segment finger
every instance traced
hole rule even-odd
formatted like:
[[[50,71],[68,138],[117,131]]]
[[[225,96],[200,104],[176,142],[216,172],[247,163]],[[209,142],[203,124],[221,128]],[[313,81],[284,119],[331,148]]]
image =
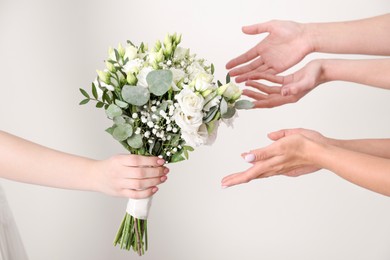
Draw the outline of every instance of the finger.
[[[158,185],[166,181],[167,180],[167,176],[163,176],[161,177],[145,179],[127,179],[122,181],[122,187],[126,189],[137,190],[144,190]]]
[[[286,129],[283,129],[281,130],[269,133],[268,136],[271,140],[275,141],[280,139],[286,136]]]
[[[275,107],[280,106],[291,103],[294,103],[299,99],[295,96],[287,96],[275,95],[265,100],[254,101],[253,104],[254,104],[254,108],[271,108]]]
[[[255,46],[243,54],[233,59],[226,64],[226,69],[231,69],[239,65],[247,62],[255,58],[259,55],[257,51],[257,46]]]
[[[235,76],[250,72],[254,71],[255,70],[260,67],[260,66],[264,64],[264,63],[261,57],[259,57],[250,63],[241,67],[234,69],[229,72],[230,76],[234,77]]]
[[[259,71],[253,72],[238,76],[236,79],[236,82],[239,83],[246,81],[253,80],[266,80],[274,83],[281,84],[283,83],[283,76],[277,76],[273,74],[268,72],[269,71],[274,71],[268,69],[264,71],[260,71],[260,68]]]
[[[267,164],[265,163],[259,164],[261,163],[259,163],[250,168],[246,171],[233,174],[230,175],[224,178],[221,183],[222,187],[229,187],[241,184],[250,182],[254,179],[260,178],[264,174],[263,170],[267,168]]]
[[[158,190],[158,188],[156,187],[150,187],[149,189],[141,190],[124,189],[120,192],[119,196],[135,199],[140,199],[147,198],[155,194]]]
[[[123,177],[129,179],[140,179],[153,178],[163,176],[169,173],[169,168],[165,167],[126,167],[124,170]]]
[[[152,156],[129,155],[121,155],[120,154],[119,159],[121,161],[122,165],[129,166],[145,166],[156,167],[161,166],[165,164],[165,160],[162,159],[158,157]]]
[[[251,81],[246,81],[245,86],[253,87],[254,88],[262,92],[269,94],[280,94],[281,87],[275,86],[268,86],[264,84],[254,81],[253,81],[249,80]]]
[[[269,26],[268,28],[269,23],[267,21],[266,23],[252,24],[254,25],[244,26],[242,27],[242,31],[246,34],[252,35],[259,34],[267,32],[269,32]]]
[[[243,95],[256,100],[263,100],[267,98],[267,96],[261,93],[245,89],[244,89],[242,93],[242,95]]]
[[[315,172],[319,170],[320,170],[320,168],[313,166],[303,166],[305,167],[300,167],[292,170],[285,173],[283,174],[290,177],[298,177],[298,176],[306,174]]]

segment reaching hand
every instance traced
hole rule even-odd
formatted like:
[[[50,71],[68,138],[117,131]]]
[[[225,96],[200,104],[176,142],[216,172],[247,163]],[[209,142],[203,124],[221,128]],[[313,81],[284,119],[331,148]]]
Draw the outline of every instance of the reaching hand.
[[[222,180],[222,186],[227,187],[248,182],[254,179],[270,177],[276,175],[284,175],[294,177],[313,172],[318,171],[320,168],[310,162],[307,155],[310,154],[310,143],[327,143],[328,139],[317,132],[304,129],[291,129],[289,130],[282,130],[268,134],[268,137],[275,142],[266,147],[251,151],[251,152],[242,154],[243,158],[247,161],[253,164],[253,166],[247,170],[243,172],[233,174],[226,177]]]
[[[314,50],[313,46],[311,42],[311,38],[305,29],[305,25],[299,23],[287,21],[271,21],[249,26],[244,26],[242,30],[245,34],[256,35],[254,34],[270,33],[267,37],[245,53],[229,61],[226,66],[227,69],[233,69],[228,73],[233,77],[238,76],[235,81],[239,83],[245,81],[248,77],[254,73],[265,73],[276,74],[285,71],[300,61],[308,54]],[[235,67],[248,62],[249,63],[235,69]]]
[[[321,60],[315,60],[310,62],[302,69],[292,74],[285,76],[278,76],[265,73],[253,73],[249,78],[245,85],[251,87],[259,91],[253,91],[246,88],[242,94],[256,100],[254,102],[255,108],[270,108],[296,102],[299,100],[313,89],[320,84],[326,82],[323,78],[323,72]],[[280,85],[282,86],[268,86],[252,80],[263,79]]]

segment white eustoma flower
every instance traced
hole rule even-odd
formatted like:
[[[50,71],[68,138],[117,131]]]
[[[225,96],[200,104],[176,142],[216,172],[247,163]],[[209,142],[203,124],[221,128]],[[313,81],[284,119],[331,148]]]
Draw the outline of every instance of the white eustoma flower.
[[[181,110],[186,116],[190,116],[195,117],[202,113],[202,110],[204,106],[204,98],[199,94],[195,93],[191,90],[187,88],[183,89],[182,89],[180,93],[176,95],[176,98],[178,102],[179,106]]]
[[[192,81],[199,73],[205,73],[205,71],[201,64],[198,62],[196,61],[191,64],[191,65],[187,67],[187,71],[189,75],[189,79]]]
[[[186,58],[189,54],[189,49],[187,48],[183,48],[179,46],[175,49],[174,57],[173,55],[173,57],[175,61],[180,61]]]
[[[148,84],[147,83],[146,78],[149,73],[149,72],[153,71],[153,68],[151,67],[146,67],[142,68],[137,76],[138,83],[136,84],[143,87],[148,88]]]
[[[124,60],[127,58],[130,60],[132,60],[136,58],[137,57],[138,49],[135,47],[131,45],[127,45],[125,49]]]
[[[181,134],[182,138],[186,141],[187,144],[193,147],[197,147],[206,144],[208,140],[208,135],[207,128],[205,124],[201,124],[197,130],[198,131],[190,131],[192,132],[182,131]]]
[[[144,63],[145,62],[141,59],[137,58],[132,60],[131,60],[126,63],[123,67],[123,69],[126,74],[131,73],[135,73],[139,72],[142,67]]]
[[[180,89],[177,85],[177,83],[181,81],[186,75],[184,71],[182,69],[170,68],[170,72],[171,71],[173,76],[173,80],[172,89],[175,91],[179,91]]]
[[[191,116],[190,115],[186,115],[181,109],[177,109],[174,116],[174,119],[176,123],[180,128],[183,132],[197,132],[197,131],[202,123],[203,114],[204,113],[200,112]],[[174,133],[177,132],[177,129],[175,132],[175,128],[171,129]]]

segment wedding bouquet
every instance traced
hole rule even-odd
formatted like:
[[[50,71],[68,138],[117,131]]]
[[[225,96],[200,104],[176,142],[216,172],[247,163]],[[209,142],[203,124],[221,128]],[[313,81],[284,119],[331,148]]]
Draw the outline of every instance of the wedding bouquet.
[[[139,47],[128,41],[124,48],[120,43],[117,49],[110,48],[108,52],[108,58],[105,62],[106,67],[103,71],[97,70],[98,76],[92,84],[92,96],[83,89],[79,89],[85,98],[79,103],[82,105],[95,100],[97,108],[104,108],[107,117],[113,121],[113,125],[106,130],[132,154],[148,156],[158,156],[168,163],[178,162],[188,158],[188,152],[201,145],[210,144],[215,140],[217,131],[220,121],[231,120],[236,113],[236,109],[247,109],[253,106],[251,102],[244,100],[238,100],[242,94],[238,86],[231,82],[228,74],[226,78],[226,85],[214,80],[214,66],[190,53],[189,49],[178,46],[181,41],[181,35],[175,34],[164,37],[163,44],[159,40],[150,51],[145,43],[141,43]],[[113,244],[128,250],[132,249],[142,256],[147,249],[147,219],[152,198],[138,200],[129,198],[126,213]]]

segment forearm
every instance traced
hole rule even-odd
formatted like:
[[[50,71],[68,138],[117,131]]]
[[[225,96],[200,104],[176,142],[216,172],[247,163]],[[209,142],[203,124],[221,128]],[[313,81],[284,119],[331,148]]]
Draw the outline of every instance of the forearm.
[[[375,156],[386,158],[390,159],[390,139],[363,139],[349,140],[329,139],[329,143],[338,147],[351,150],[362,153],[369,154]]]
[[[383,88],[390,89],[390,59],[380,59],[358,60],[350,60],[332,59],[327,60],[319,60],[322,64],[323,82],[338,81],[345,81],[368,85]]]
[[[334,53],[357,54],[384,55],[390,55],[390,14],[386,14],[380,16],[359,20],[342,22],[324,23],[314,23],[306,24],[306,31],[312,40],[313,50],[315,52]]]
[[[1,146],[0,155],[0,177],[21,182],[61,188],[85,190],[92,190],[91,180],[90,175],[92,166],[95,161],[85,158],[76,156],[53,150],[0,131],[0,142]]]
[[[385,158],[377,157],[367,154],[357,152],[331,145],[316,144],[312,144],[309,157],[313,164],[321,168],[327,169],[335,173],[345,179],[360,186],[387,196],[390,196],[390,160]]]

